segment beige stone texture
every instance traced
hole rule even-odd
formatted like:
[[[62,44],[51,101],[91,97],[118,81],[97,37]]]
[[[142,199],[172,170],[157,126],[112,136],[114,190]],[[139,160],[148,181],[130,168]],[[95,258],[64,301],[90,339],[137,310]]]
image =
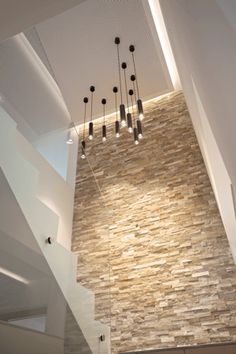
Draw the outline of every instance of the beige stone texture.
[[[105,144],[101,142],[101,121],[95,122],[95,139],[87,142],[87,160],[78,159],[78,165],[76,183],[72,250],[79,255],[78,270],[78,280],[96,293],[96,317],[111,326],[112,353],[128,351],[174,347],[178,345],[189,345],[231,341],[236,340],[236,268],[233,262],[227,239],[182,92],[178,92],[151,101],[145,104],[145,119],[143,123],[144,137],[138,146],[134,145],[132,137],[125,129],[118,140],[114,135],[114,117],[107,118],[108,138]]]

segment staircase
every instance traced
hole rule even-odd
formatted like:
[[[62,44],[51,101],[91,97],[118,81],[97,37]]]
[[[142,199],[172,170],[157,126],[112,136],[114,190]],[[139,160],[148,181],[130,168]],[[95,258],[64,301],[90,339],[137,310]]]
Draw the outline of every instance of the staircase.
[[[56,240],[60,221],[58,215],[42,202],[38,196],[38,187],[40,183],[40,170],[34,167],[29,160],[27,153],[33,148],[17,130],[16,124],[6,112],[0,106],[0,166],[8,182],[36,240],[75,318],[85,338],[92,353],[95,354],[99,353],[106,354],[110,353],[110,328],[94,319],[95,309],[95,301],[94,294],[76,282],[77,265],[77,257],[61,245],[55,241],[50,245],[45,241],[49,236]],[[105,341],[100,341],[99,336],[105,334]]]

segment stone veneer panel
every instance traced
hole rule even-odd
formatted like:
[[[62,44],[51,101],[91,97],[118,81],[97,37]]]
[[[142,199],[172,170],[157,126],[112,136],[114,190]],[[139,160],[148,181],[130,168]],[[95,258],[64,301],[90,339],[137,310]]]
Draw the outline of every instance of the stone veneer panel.
[[[78,273],[78,280],[95,292],[97,318],[111,324],[112,348],[113,352],[170,347],[181,345],[210,343],[236,340],[236,270],[216,203],[188,112],[183,95],[179,92],[145,103],[144,138],[139,146],[135,146],[128,132],[124,131],[119,139],[113,136],[114,118],[108,118],[108,140],[106,144],[101,143],[101,120],[95,123],[95,139],[88,143],[87,154],[103,196],[99,193],[86,160],[78,159],[73,230],[73,251],[79,254]]]

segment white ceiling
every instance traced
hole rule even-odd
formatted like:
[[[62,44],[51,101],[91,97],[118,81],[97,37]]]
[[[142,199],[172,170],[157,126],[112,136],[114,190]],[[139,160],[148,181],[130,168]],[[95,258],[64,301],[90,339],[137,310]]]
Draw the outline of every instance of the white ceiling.
[[[79,124],[83,122],[83,97],[89,95],[89,85],[96,85],[94,104],[94,115],[99,118],[102,112],[101,98],[106,97],[108,101],[106,113],[114,112],[114,99],[111,87],[118,84],[116,48],[114,44],[114,38],[118,35],[121,39],[121,58],[128,63],[127,76],[133,73],[131,58],[128,48],[131,43],[136,47],[136,59],[141,97],[145,100],[173,90],[173,88],[158,37],[153,35],[156,31],[151,14],[147,15],[147,5],[144,9],[142,0],[116,1],[98,1],[88,0],[82,2],[78,5],[25,31],[25,36],[20,34],[0,43],[0,94],[3,100],[2,106],[15,120],[21,133],[30,141],[35,141],[41,136],[59,129],[67,129],[70,121],[70,115],[75,122]],[[71,4],[77,2],[70,0]]]
[[[128,48],[131,43],[136,46],[136,60],[141,94],[144,99],[158,96],[173,89],[159,42],[154,44],[150,27],[155,25],[148,22],[141,0],[117,1],[98,1],[88,0],[68,11],[35,26],[47,56],[74,122],[81,123],[83,119],[83,106],[82,99],[89,94],[89,86],[93,84],[96,88],[94,111],[96,116],[100,116],[102,111],[101,98],[105,96],[108,100],[107,112],[114,112],[114,100],[111,88],[118,83],[116,48],[114,44],[114,38],[118,35],[121,39],[121,58],[128,63],[128,75],[133,73],[131,58]]]
[[[46,19],[56,15],[80,3],[85,0],[48,0],[44,1],[32,0],[0,0],[0,41],[10,37]]]

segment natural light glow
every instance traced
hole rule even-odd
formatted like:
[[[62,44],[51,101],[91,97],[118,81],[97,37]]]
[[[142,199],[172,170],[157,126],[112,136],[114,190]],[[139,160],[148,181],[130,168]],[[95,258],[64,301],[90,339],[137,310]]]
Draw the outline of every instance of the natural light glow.
[[[160,5],[159,0],[148,0],[148,1],[151,11],[155,25],[156,29],[161,45],[165,59],[174,89],[176,90],[180,90],[181,89],[181,85],[180,80],[175,61],[172,51],[168,36],[164,20]]]
[[[11,271],[4,268],[0,267],[0,273],[1,273],[13,279],[25,284],[29,284],[29,280],[28,280],[25,278]]]

